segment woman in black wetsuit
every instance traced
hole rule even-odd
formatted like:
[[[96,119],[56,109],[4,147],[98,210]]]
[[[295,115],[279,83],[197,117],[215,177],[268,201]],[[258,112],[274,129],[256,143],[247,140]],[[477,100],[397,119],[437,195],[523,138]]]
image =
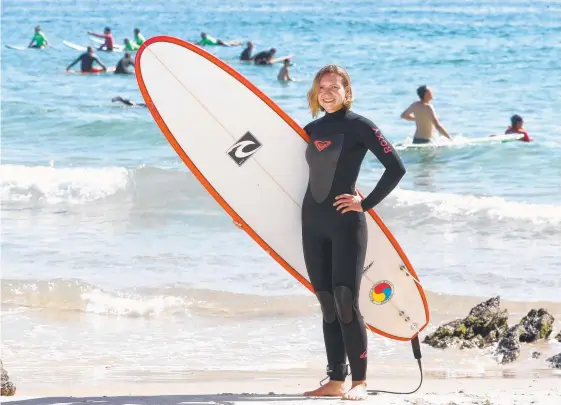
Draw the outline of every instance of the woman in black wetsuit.
[[[364,212],[376,206],[394,189],[405,173],[402,161],[374,123],[350,110],[353,99],[350,78],[343,68],[329,64],[318,72],[308,93],[308,101],[313,117],[317,116],[320,111],[326,111],[324,116],[308,124],[304,129],[311,138],[306,151],[306,157],[309,167],[309,182],[302,206],[302,232],[304,256],[310,280],[321,306],[323,317],[323,331],[328,363],[327,370],[329,382],[313,391],[305,392],[306,396],[341,396],[345,399],[366,399],[367,337],[365,325],[358,307],[358,297],[367,244],[367,226]],[[372,152],[386,169],[372,192],[362,199],[354,189],[363,159],[368,151]],[[349,391],[344,392],[344,382],[348,372],[346,358],[348,356],[353,385]]]

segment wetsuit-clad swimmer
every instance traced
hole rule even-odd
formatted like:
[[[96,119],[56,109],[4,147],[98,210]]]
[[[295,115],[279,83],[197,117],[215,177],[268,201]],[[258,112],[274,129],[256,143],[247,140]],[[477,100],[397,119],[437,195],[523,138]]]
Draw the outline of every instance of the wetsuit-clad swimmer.
[[[329,382],[313,391],[305,392],[305,396],[341,396],[345,399],[366,399],[367,339],[365,326],[358,304],[360,282],[363,271],[367,241],[367,224],[364,212],[376,206],[394,189],[405,173],[405,168],[397,153],[373,122],[349,110],[353,100],[350,77],[342,67],[329,65],[317,72],[308,95],[308,101],[313,117],[320,111],[326,111],[324,116],[308,124],[304,128],[310,139],[306,152],[306,157],[309,167],[309,182],[302,205],[302,233],[304,257],[310,280],[320,304],[323,315],[323,332],[327,356]],[[362,162],[368,151],[372,152],[385,167],[385,171],[371,193],[364,200],[358,195],[355,186]],[[352,388],[344,393],[344,382],[348,372],[346,356],[352,373]]]
[[[105,40],[104,44],[101,45],[98,49],[98,50],[102,50],[113,51],[114,47],[114,40],[109,27],[105,27],[104,32],[104,34],[99,34],[94,32],[88,31],[88,34],[94,36],[102,38],[106,39]]]
[[[204,32],[201,32],[201,39],[198,43],[199,45],[220,46],[241,46],[243,43],[240,41],[223,41],[210,36]]]
[[[515,114],[511,118],[511,125],[505,130],[505,134],[521,134],[524,136],[520,140],[524,142],[530,142],[534,140],[528,136],[527,132],[524,127],[524,122],[521,116]]]
[[[123,98],[121,96],[117,96],[111,99],[112,102],[120,102],[128,106],[139,107],[146,107],[148,106],[144,103],[137,103],[129,99]]]
[[[268,51],[264,51],[260,52],[254,56],[254,63],[257,65],[267,65],[271,64],[271,60],[275,54],[276,52],[276,48],[272,48]]]
[[[36,26],[34,35],[30,42],[28,46],[28,48],[44,48],[49,44],[45,35],[41,30],[40,26]]]
[[[413,140],[413,144],[421,144],[431,142],[433,135],[433,129],[436,128],[441,134],[451,140],[451,138],[447,131],[441,124],[436,115],[434,108],[430,103],[433,98],[433,90],[425,85],[418,87],[417,91],[420,101],[415,102],[408,107],[401,115],[403,119],[416,122],[416,131]]]
[[[82,54],[66,68],[66,71],[69,71],[71,67],[80,61],[81,63],[81,73],[94,73],[108,70],[105,66],[94,53],[94,48],[91,46],[87,46],[87,52]],[[96,62],[102,67],[94,67],[92,63]]]
[[[134,71],[130,71],[127,67],[132,66],[134,67],[134,62],[133,60],[130,52],[125,52],[124,56],[119,61],[116,66],[115,72],[113,73],[118,74],[135,74]]]
[[[243,61],[249,61],[253,60],[252,52],[254,47],[253,43],[252,41],[248,41],[246,47],[242,52],[240,56],[240,60]]]

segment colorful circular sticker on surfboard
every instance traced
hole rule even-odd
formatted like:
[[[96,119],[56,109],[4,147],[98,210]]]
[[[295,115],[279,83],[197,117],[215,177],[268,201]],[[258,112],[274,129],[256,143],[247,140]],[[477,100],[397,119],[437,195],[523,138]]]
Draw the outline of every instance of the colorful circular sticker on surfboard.
[[[386,280],[377,282],[371,289],[370,292],[370,299],[373,303],[378,305],[382,305],[386,303],[390,300],[394,293],[394,287],[392,283]]]

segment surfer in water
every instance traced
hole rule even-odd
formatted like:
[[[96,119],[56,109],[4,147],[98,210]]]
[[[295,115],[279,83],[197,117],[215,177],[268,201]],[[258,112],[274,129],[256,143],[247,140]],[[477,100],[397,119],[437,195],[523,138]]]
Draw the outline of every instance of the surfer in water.
[[[420,100],[412,104],[401,114],[401,118],[410,121],[415,121],[416,125],[416,131],[413,140],[413,144],[419,144],[430,143],[433,138],[433,131],[435,127],[439,133],[451,140],[452,139],[446,130],[441,124],[436,115],[434,108],[430,103],[433,98],[433,94],[431,89],[424,84],[417,89],[417,93]]]
[[[95,73],[108,70],[104,64],[103,64],[94,52],[94,48],[92,46],[88,46],[86,52],[82,54],[67,67],[65,71],[69,71],[71,67],[73,67],[76,63],[81,62],[81,73]],[[101,66],[99,67],[94,67],[93,64],[95,62]]]
[[[316,74],[308,96],[308,102],[313,118],[321,111],[325,111],[325,115],[304,127],[310,139],[305,155],[309,166],[309,181],[302,206],[302,236],[304,257],[309,277],[323,314],[323,332],[327,358],[327,373],[329,382],[312,391],[305,392],[305,396],[339,396],[351,400],[363,400],[368,398],[366,383],[367,357],[367,333],[358,302],[360,283],[363,271],[367,244],[367,222],[365,212],[380,203],[397,185],[406,172],[399,156],[374,123],[350,110],[353,100],[350,76],[344,69],[335,65],[327,65]],[[374,189],[364,199],[356,192],[355,185],[363,159],[368,151],[372,152],[386,169]],[[345,360],[348,356],[353,386],[345,392],[344,383],[349,370]]]
[[[280,70],[278,74],[277,79],[284,82],[293,80],[291,76],[289,75],[289,71],[290,63],[291,65],[290,59],[285,59],[283,63],[283,67]]]
[[[135,74],[135,72],[128,69],[129,65],[130,66],[134,67],[134,62],[133,60],[130,52],[125,52],[124,56],[119,61],[116,66],[114,74]]]
[[[276,48],[271,48],[270,50],[257,53],[254,57],[254,63],[257,65],[270,65],[273,58],[276,52]]]
[[[134,32],[134,40],[136,44],[140,47],[145,41],[145,39],[143,35],[141,33],[139,28],[135,28],[133,32]]]
[[[127,106],[136,107],[146,107],[148,106],[144,103],[137,103],[129,99],[121,97],[122,96],[117,96],[111,99],[112,102],[120,102]]]
[[[246,47],[242,52],[240,56],[240,60],[243,61],[249,61],[253,60],[252,52],[254,47],[253,43],[252,41],[248,41]]]
[[[514,114],[511,118],[511,125],[505,130],[505,134],[521,134],[524,136],[520,140],[524,142],[530,142],[534,140],[528,136],[527,132],[524,128],[524,123],[523,118],[519,115]]]
[[[44,48],[49,44],[45,35],[41,30],[40,26],[36,26],[34,35],[30,42],[28,46],[28,48]]]
[[[223,41],[219,39],[216,39],[210,36],[204,32],[201,32],[200,37],[201,35],[201,39],[198,43],[199,45],[206,46],[206,45],[213,46],[241,46],[243,42],[237,41]]]
[[[100,50],[113,51],[114,47],[114,40],[112,35],[111,30],[109,27],[105,27],[104,32],[103,34],[96,33],[94,32],[88,31],[88,34],[94,36],[105,39],[105,42],[97,49]]]
[[[136,42],[132,42],[127,38],[125,38],[123,42],[124,44],[124,49],[128,51],[137,51],[140,47]]]

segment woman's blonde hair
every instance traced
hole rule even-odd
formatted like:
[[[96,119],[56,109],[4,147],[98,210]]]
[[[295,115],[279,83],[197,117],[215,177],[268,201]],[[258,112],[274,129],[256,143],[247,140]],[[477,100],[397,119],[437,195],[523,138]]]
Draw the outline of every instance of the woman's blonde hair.
[[[313,117],[316,117],[320,111],[324,111],[323,107],[319,104],[318,97],[320,81],[325,74],[334,73],[341,76],[346,95],[343,104],[346,109],[350,109],[353,101],[353,97],[351,85],[351,80],[349,75],[345,69],[336,65],[327,65],[319,70],[315,76],[311,88],[307,94],[308,103]]]

